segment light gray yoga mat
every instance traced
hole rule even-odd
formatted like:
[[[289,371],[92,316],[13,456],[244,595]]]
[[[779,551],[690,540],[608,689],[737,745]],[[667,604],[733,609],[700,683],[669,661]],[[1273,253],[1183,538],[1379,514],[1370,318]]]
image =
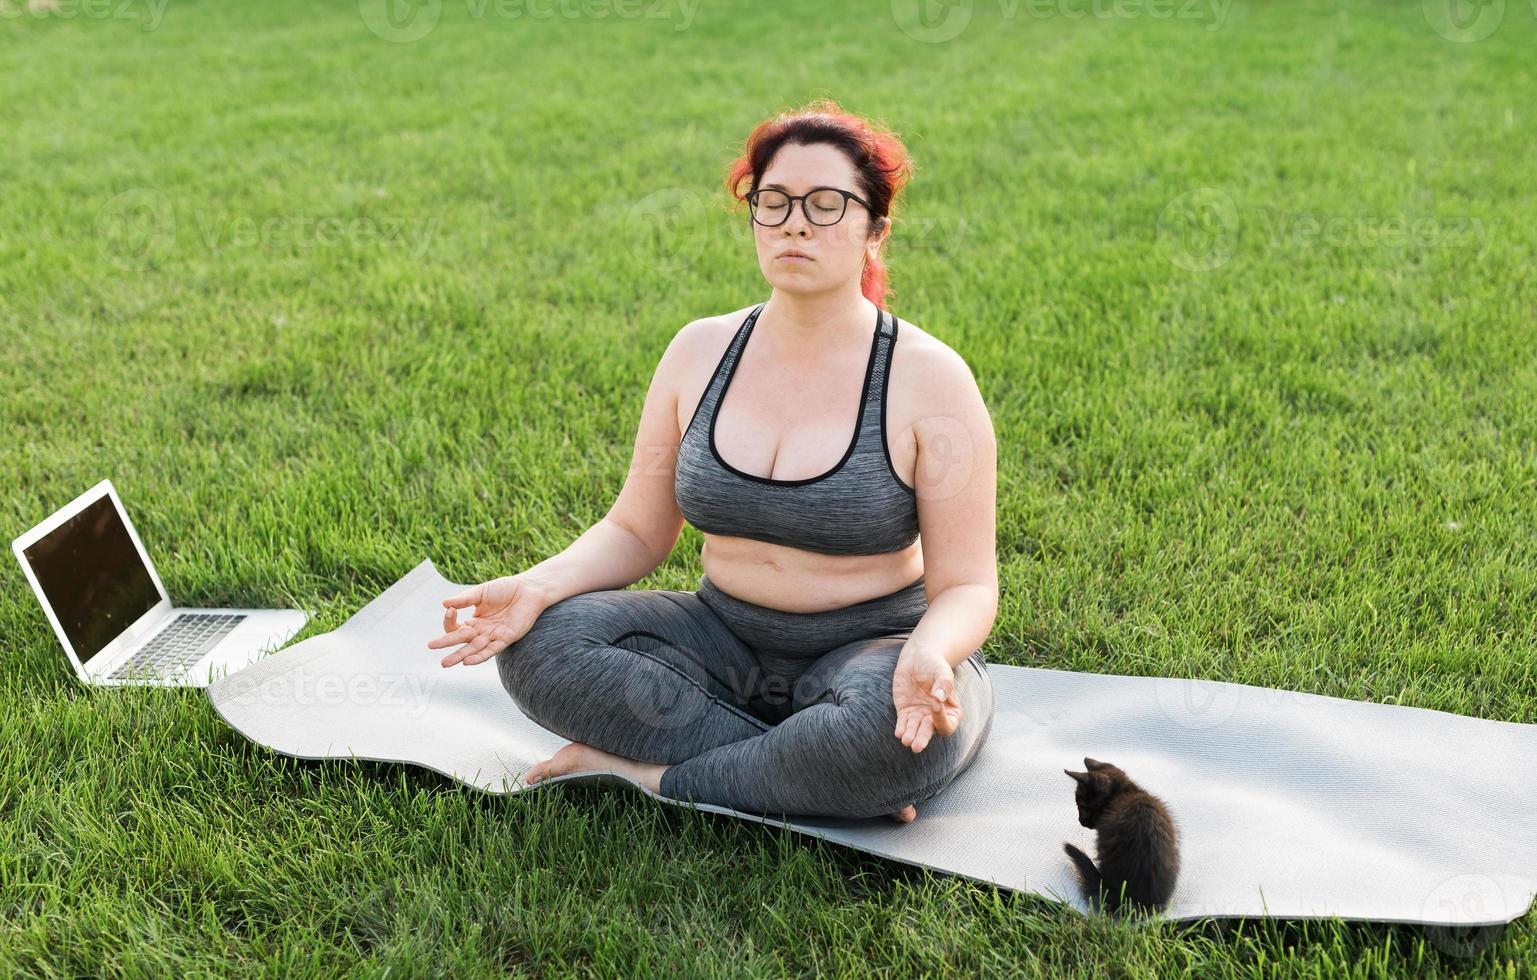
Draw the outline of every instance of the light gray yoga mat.
[[[1254,916],[1363,919],[1447,925],[1503,924],[1525,913],[1537,889],[1537,726],[1222,682],[1091,674],[990,664],[997,710],[993,731],[973,765],[904,826],[886,818],[782,820],[701,803],[699,809],[786,827],[891,859],[1043,896],[1088,911],[1061,843],[1071,841],[1093,855],[1094,832],[1078,826],[1068,768],[1081,769],[1084,755],[1115,763],[1171,807],[1182,837],[1182,872],[1167,918]],[[495,662],[443,670],[426,642],[442,633],[442,599],[466,587],[445,579],[425,560],[336,630],[295,644],[206,688],[216,711],[248,738],[289,756],[413,762],[483,791],[506,794],[578,779],[620,783],[672,804],[616,773],[576,774],[524,787],[517,777],[567,742],[525,718],[499,684]]]

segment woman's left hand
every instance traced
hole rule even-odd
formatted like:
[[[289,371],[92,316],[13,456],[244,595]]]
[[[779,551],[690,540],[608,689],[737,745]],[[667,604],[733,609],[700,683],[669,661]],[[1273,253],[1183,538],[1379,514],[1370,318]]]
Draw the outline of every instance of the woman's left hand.
[[[911,647],[905,647],[899,656],[893,677],[893,698],[897,715],[896,735],[916,753],[924,750],[936,730],[942,735],[952,734],[959,725],[962,712],[957,693],[953,670],[945,658],[937,654],[923,652]]]

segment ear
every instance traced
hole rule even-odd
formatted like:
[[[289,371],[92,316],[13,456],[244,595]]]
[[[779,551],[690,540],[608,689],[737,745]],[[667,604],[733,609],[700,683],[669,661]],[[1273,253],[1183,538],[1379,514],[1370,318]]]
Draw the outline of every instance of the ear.
[[[1091,779],[1088,773],[1071,771],[1067,769],[1062,770],[1080,784],[1091,785]]]
[[[1110,767],[1111,765],[1085,756],[1084,762],[1087,769],[1092,771]]]

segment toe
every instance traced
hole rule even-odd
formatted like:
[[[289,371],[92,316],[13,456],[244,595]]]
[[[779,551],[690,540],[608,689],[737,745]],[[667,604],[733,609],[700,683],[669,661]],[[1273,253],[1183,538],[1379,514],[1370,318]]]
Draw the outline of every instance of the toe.
[[[571,753],[569,745],[564,747],[548,758],[536,762],[524,775],[524,782],[530,784],[549,777],[562,774],[569,769],[569,762]]]
[[[589,767],[585,764],[588,760],[588,748],[578,743],[568,743],[550,757],[535,764],[525,776],[525,783],[584,770]]]

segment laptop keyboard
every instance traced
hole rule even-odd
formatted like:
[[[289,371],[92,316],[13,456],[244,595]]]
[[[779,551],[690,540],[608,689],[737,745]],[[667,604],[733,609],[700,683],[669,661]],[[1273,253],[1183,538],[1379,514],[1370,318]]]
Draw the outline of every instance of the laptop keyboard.
[[[176,674],[197,661],[247,617],[243,614],[217,614],[183,613],[108,676],[112,679],[135,677],[162,677]]]

